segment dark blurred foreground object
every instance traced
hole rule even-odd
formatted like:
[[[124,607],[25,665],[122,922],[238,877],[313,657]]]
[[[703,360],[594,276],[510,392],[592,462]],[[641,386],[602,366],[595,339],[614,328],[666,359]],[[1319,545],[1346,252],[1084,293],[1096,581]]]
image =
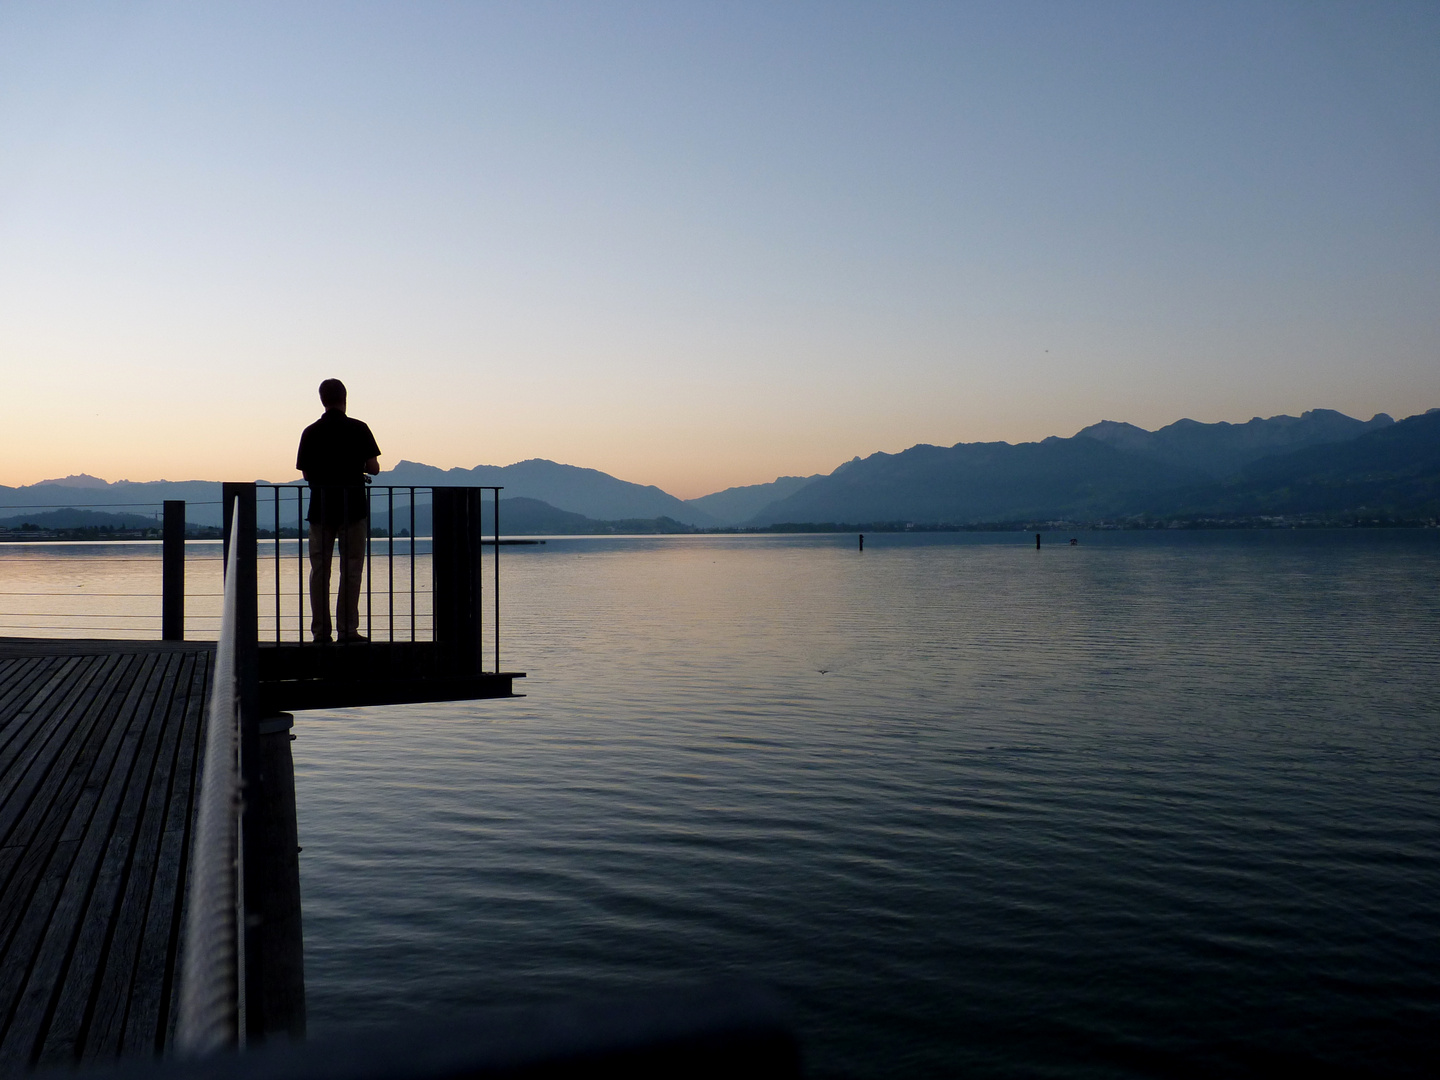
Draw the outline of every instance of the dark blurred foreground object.
[[[135,1062],[108,1073],[127,1080],[383,1080],[459,1080],[463,1078],[558,1078],[616,1075],[637,1078],[793,1078],[803,1076],[800,1049],[778,1000],[757,988],[730,986],[652,994],[603,1002],[489,1009],[417,1027],[349,1034],[302,1044],[273,1043],[241,1053],[223,1052],[192,1060],[176,1059],[145,1067]]]

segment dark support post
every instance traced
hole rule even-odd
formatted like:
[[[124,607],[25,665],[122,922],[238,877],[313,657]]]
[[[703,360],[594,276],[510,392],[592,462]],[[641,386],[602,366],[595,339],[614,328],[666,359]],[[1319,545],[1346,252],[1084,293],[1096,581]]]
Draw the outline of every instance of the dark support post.
[[[436,487],[432,497],[432,550],[434,633],[445,675],[457,676],[478,674],[482,669],[481,642],[482,556],[483,546],[481,489]]]
[[[162,563],[162,639],[166,641],[184,641],[185,578],[184,559],[185,502],[181,500],[166,500],[163,504]]]
[[[1036,542],[1036,548],[1038,551],[1041,547],[1041,534],[1037,533],[1035,538]]]
[[[264,797],[256,824],[266,840],[262,863],[258,869],[261,882],[260,933],[263,953],[259,978],[262,1016],[256,1022],[247,1011],[251,1040],[284,1036],[298,1042],[306,1034],[306,1008],[304,982],[303,937],[293,759],[291,750],[293,715],[281,713],[260,721],[260,760],[263,773]],[[251,872],[247,865],[247,885]]]

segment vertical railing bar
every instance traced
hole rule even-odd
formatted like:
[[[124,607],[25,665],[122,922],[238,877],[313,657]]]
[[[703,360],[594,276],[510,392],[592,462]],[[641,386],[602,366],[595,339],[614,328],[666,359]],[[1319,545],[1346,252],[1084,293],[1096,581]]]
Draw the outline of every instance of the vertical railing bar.
[[[394,574],[393,549],[394,531],[393,527],[394,495],[394,487],[390,485],[387,489],[387,550],[388,572],[388,602],[387,606],[388,626],[388,640],[394,642]]]
[[[483,595],[483,550],[484,542],[483,519],[483,495],[474,495],[474,514],[470,513],[470,493],[467,491],[465,525],[468,557],[471,564],[467,566],[469,593],[465,601],[475,617],[473,642],[467,642],[467,666],[471,660],[470,650],[473,645],[473,661],[477,669],[482,669],[485,650],[483,639],[483,620],[484,616]],[[473,490],[483,491],[483,485]]]
[[[497,675],[500,671],[500,604],[499,583],[500,563],[499,565],[500,546],[499,495],[500,487],[495,487],[494,492],[494,537],[495,541],[494,552],[494,586],[495,624],[494,628],[495,642],[495,671]]]
[[[304,644],[305,576],[304,572],[305,536],[306,532],[304,516],[304,486],[297,486],[297,609],[298,613],[297,630],[299,644]]]
[[[372,556],[370,531],[370,518],[372,506],[371,499],[371,489],[367,486],[364,490],[366,502],[364,526],[365,532],[365,560],[364,573],[366,588],[366,638],[373,638],[372,562]]]
[[[281,640],[281,566],[280,543],[280,490],[279,486],[272,487],[273,497],[275,548],[274,552],[275,574],[275,613],[276,623],[275,632],[277,645]]]
[[[415,561],[416,557],[415,536],[416,529],[415,496],[416,489],[412,486],[409,490],[410,496],[410,595],[409,603],[410,609],[410,638],[412,642],[416,640],[415,587]]]

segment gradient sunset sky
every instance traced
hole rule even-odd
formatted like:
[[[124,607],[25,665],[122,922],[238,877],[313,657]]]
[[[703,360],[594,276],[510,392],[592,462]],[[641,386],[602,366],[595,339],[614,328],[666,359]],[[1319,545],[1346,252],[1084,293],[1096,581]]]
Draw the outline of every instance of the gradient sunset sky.
[[[924,442],[1037,439],[1112,418],[1153,428],[1182,417],[1232,421],[1317,407],[1402,416],[1440,405],[1440,3],[741,3],[6,3],[0,15],[0,480],[12,486],[83,471],[111,479],[291,479],[298,431],[320,412],[315,385],[333,375],[350,385],[350,412],[371,423],[389,466],[404,458],[450,467],[542,457],[592,467],[687,498]]]

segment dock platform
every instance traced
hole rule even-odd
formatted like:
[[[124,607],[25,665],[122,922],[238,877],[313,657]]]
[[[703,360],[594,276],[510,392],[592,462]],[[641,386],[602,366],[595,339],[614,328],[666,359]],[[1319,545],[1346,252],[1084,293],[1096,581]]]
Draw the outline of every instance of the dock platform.
[[[171,1037],[202,724],[215,652],[210,643],[0,639],[0,1074],[163,1053]]]
[[[487,699],[514,696],[513,680],[526,677],[524,672],[484,672],[458,662],[440,643],[399,641],[325,645],[261,643],[258,647],[258,670],[261,716],[270,716],[282,712],[362,706]]]

